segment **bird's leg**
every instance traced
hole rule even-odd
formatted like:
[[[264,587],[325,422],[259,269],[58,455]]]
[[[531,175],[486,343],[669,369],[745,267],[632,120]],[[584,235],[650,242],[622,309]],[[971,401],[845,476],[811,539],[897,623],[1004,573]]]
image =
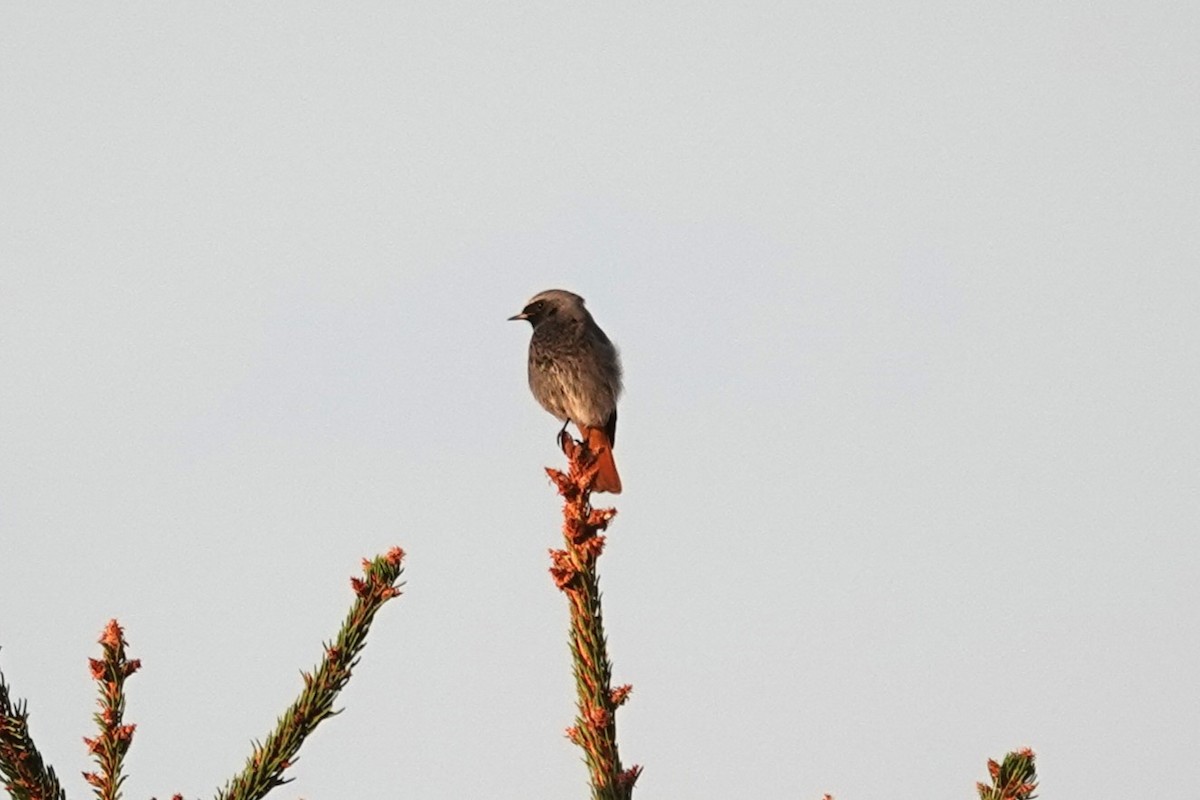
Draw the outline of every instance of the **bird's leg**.
[[[561,449],[565,452],[568,443],[572,441],[572,437],[567,432],[567,427],[570,421],[568,418],[564,423],[557,435],[556,440]]]

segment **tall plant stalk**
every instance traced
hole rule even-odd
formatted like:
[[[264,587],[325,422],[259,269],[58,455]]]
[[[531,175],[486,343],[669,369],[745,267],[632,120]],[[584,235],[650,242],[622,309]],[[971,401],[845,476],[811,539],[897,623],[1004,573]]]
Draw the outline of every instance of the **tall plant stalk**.
[[[567,730],[568,737],[583,749],[590,776],[593,800],[629,800],[642,767],[637,765],[623,770],[619,754],[616,731],[616,711],[626,700],[633,688],[629,685],[611,687],[612,666],[608,656],[596,563],[604,548],[605,537],[602,533],[616,514],[614,509],[593,509],[590,500],[596,469],[592,453],[582,444],[565,439],[563,449],[569,460],[569,472],[546,469],[563,499],[563,532],[565,549],[551,551],[551,574],[556,585],[567,597],[570,614],[570,643],[577,694],[577,714],[574,725]]]

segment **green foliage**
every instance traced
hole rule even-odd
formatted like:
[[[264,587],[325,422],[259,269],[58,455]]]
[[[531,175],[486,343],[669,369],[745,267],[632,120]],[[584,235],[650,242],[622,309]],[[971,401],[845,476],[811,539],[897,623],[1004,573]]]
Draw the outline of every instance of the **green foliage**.
[[[333,709],[335,698],[348,681],[364,647],[372,620],[383,604],[401,593],[396,583],[402,572],[403,550],[395,548],[386,555],[364,563],[365,580],[351,579],[357,597],[333,645],[326,645],[324,659],[313,673],[303,673],[305,686],[299,697],[278,721],[276,728],[262,744],[256,743],[244,769],[218,793],[217,800],[257,800],[276,787],[290,781],[282,776],[294,761],[304,740],[324,720],[340,712]]]
[[[52,767],[45,765],[40,754],[29,735],[27,706],[23,701],[11,702],[9,688],[0,672],[0,774],[3,778],[6,789],[14,800],[65,800],[65,793],[59,784]]]
[[[987,761],[992,784],[977,783],[980,800],[1033,800],[1037,795],[1033,794],[1037,787],[1037,780],[1034,752],[1026,748],[1007,754],[999,765],[993,760]]]
[[[219,800],[259,800],[274,788],[289,781],[282,774],[293,763],[304,739],[324,720],[336,714],[332,704],[356,667],[374,616],[387,601],[399,595],[404,552],[395,547],[385,555],[364,563],[364,577],[350,579],[357,597],[334,643],[325,646],[325,657],[313,673],[303,673],[305,687],[263,744],[255,743],[246,767],[217,796]],[[84,740],[96,761],[97,771],[83,774],[99,800],[121,800],[123,758],[131,745],[136,726],[124,723],[124,681],[141,667],[138,659],[126,659],[124,633],[114,619],[106,627],[100,641],[104,651],[100,659],[89,659],[92,676],[99,686],[99,711],[94,715],[100,734]],[[44,763],[29,734],[25,704],[11,702],[7,685],[0,673],[0,770],[6,792],[15,800],[67,800],[52,768]]]

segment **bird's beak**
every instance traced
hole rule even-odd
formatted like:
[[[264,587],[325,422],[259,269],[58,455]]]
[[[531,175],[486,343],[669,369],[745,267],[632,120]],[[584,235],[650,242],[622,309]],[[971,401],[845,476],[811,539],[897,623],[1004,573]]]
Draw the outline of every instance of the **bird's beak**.
[[[526,320],[528,319],[528,315],[524,313],[520,313],[511,317],[507,318],[507,321],[515,321]]]

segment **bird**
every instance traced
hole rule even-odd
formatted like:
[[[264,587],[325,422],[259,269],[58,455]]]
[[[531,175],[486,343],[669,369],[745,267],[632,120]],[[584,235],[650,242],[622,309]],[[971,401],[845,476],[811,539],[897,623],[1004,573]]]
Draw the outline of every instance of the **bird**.
[[[587,310],[584,298],[567,290],[552,289],[535,294],[519,313],[507,319],[528,321],[532,328],[528,357],[528,380],[532,394],[544,409],[564,423],[559,435],[560,443],[566,435],[567,423],[575,423],[596,461],[597,468],[593,491],[617,494],[623,489],[613,456],[617,421],[617,400],[622,391],[622,369],[618,350]]]

